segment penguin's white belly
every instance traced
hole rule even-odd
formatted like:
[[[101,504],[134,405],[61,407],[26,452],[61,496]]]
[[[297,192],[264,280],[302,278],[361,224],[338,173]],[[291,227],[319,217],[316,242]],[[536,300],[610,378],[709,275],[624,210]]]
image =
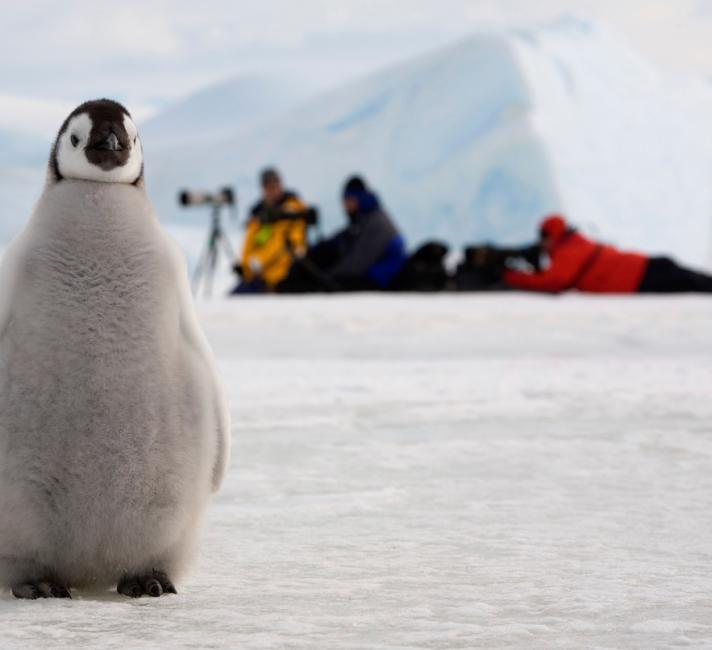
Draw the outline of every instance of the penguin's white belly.
[[[141,360],[117,353],[112,360],[112,376],[107,376],[93,364],[91,345],[81,353],[76,341],[69,337],[59,355],[35,346],[37,357],[55,358],[56,364],[41,368],[44,382],[22,372],[28,357],[19,350],[9,366],[13,383],[9,391],[15,410],[12,422],[3,422],[13,452],[6,475],[19,501],[27,503],[22,518],[31,510],[35,516],[32,537],[39,535],[54,538],[56,557],[47,558],[48,564],[60,566],[64,563],[121,564],[135,556],[157,553],[170,541],[182,534],[201,498],[209,493],[206,439],[197,435],[206,428],[204,413],[188,411],[185,401],[198,394],[202,387],[177,379],[191,374],[189,358],[168,366],[156,355],[144,355]],[[24,409],[16,406],[26,398]]]
[[[211,439],[205,434],[214,427],[200,359],[183,341],[173,267],[161,245],[139,221],[112,230],[70,219],[64,232],[56,229],[27,252],[21,270],[19,294],[0,351],[0,442],[0,502],[6,521],[15,530],[12,540],[0,537],[0,551],[12,553],[9,543],[30,550],[32,556],[61,572],[71,584],[107,582],[165,552],[194,526],[210,491]]]

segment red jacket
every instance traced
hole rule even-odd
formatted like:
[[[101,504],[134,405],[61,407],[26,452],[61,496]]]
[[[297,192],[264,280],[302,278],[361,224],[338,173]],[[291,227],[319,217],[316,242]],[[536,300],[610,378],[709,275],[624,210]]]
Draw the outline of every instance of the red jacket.
[[[574,288],[584,292],[603,293],[634,293],[638,290],[647,266],[648,258],[642,254],[623,252],[611,246],[596,243],[573,231],[567,231],[556,240],[549,250],[550,266],[539,273],[527,273],[511,270],[504,273],[503,280],[510,286],[519,289],[556,293]]]

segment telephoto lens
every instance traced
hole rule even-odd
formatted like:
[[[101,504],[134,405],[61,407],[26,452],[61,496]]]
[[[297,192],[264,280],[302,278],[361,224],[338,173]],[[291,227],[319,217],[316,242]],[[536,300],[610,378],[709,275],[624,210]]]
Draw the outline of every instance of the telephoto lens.
[[[230,187],[225,187],[214,193],[198,191],[182,190],[178,196],[179,204],[184,207],[194,206],[209,205],[218,206],[222,205],[231,206],[235,204],[235,191]]]

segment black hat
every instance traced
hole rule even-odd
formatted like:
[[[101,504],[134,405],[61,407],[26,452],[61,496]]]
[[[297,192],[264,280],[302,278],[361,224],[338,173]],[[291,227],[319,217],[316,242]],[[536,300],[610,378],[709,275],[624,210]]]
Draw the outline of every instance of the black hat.
[[[277,170],[273,167],[270,167],[263,169],[260,175],[260,182],[263,187],[269,183],[274,181],[281,182],[280,176]]]
[[[345,198],[350,195],[358,194],[367,190],[366,184],[362,177],[355,175],[349,178],[345,184],[343,190],[343,197]]]

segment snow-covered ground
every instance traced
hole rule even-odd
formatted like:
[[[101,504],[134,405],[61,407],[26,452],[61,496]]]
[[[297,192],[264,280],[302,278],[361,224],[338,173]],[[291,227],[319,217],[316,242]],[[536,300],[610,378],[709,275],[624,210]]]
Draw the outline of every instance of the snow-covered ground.
[[[366,296],[257,299],[201,304],[202,318],[228,380],[234,421],[234,455],[226,486],[213,502],[199,562],[178,597],[129,601],[110,594],[67,601],[20,602],[0,596],[0,648],[306,648],[615,648],[712,647],[712,326],[712,301],[704,298],[609,298],[460,295],[456,296]]]

